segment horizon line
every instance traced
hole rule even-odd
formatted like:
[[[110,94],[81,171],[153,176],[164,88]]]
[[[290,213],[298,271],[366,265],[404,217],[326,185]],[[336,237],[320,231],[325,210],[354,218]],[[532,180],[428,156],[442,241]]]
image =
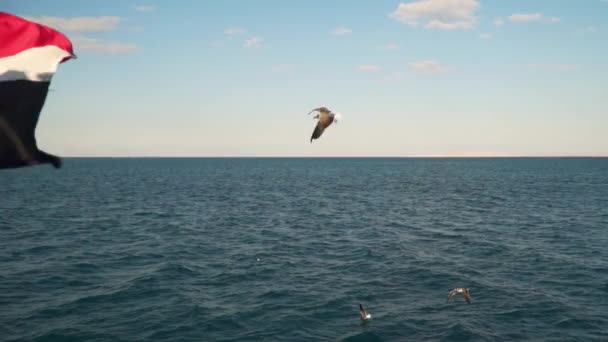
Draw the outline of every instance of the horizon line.
[[[199,155],[144,155],[135,155],[105,156],[102,155],[98,156],[64,156],[60,158],[71,159],[96,159],[131,159],[135,158],[146,159],[150,159],[154,158],[159,159],[188,159],[235,158],[278,158],[276,159],[285,158],[311,158],[359,158],[363,159],[378,158],[409,159],[431,159],[435,158],[476,159],[503,158],[608,158],[608,155],[415,155],[409,156],[405,155],[401,156],[397,155],[359,155],[355,156],[341,155],[326,156],[278,155]]]

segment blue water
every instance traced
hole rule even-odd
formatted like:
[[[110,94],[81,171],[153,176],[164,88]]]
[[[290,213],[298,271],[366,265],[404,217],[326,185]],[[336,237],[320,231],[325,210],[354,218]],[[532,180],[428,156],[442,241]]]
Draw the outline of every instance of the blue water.
[[[608,159],[67,159],[63,170],[41,167],[0,172],[0,341],[376,341],[608,341]],[[461,286],[470,288],[473,303],[468,305],[459,297],[446,304],[448,290]],[[363,325],[358,318],[358,302],[367,306],[374,319]]]

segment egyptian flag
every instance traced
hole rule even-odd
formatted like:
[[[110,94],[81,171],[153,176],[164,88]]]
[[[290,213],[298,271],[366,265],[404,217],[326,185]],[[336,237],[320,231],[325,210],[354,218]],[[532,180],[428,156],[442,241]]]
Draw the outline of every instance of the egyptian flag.
[[[63,34],[46,26],[0,11],[0,169],[15,168],[50,163],[56,168],[61,167],[61,159],[38,149],[35,136],[35,130],[40,114],[45,102],[51,79],[60,63],[75,57],[70,40]]]

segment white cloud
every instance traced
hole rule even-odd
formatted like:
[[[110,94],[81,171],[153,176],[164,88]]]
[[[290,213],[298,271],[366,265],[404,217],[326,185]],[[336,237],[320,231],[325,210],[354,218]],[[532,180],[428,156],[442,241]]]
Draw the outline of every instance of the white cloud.
[[[547,23],[557,23],[562,20],[558,17],[553,16],[551,17],[546,17],[541,13],[515,13],[505,18],[497,18],[494,20],[494,24],[496,27],[500,27],[504,25],[506,20],[512,23],[538,23],[542,22]]]
[[[582,30],[584,34],[585,33],[596,33],[598,31],[596,27],[592,26],[588,26],[586,27]]]
[[[132,7],[134,8],[133,9],[140,12],[149,12],[154,11],[156,10],[156,6],[150,5],[136,5]]]
[[[442,20],[433,20],[426,25],[425,28],[429,29],[448,30],[469,29],[473,27],[472,23],[463,21],[459,22],[453,22],[453,23],[441,21]]]
[[[482,33],[481,35],[480,33],[480,38],[483,39],[491,39],[492,37],[492,35],[487,33]]]
[[[360,71],[367,72],[376,72],[381,70],[382,69],[381,67],[377,65],[366,64],[364,65],[359,65],[358,68]]]
[[[262,45],[263,39],[259,37],[253,37],[251,38],[246,40],[243,46],[243,47],[248,48],[260,48]]]
[[[245,29],[238,27],[230,27],[232,28],[228,28],[224,31],[225,35],[232,37],[233,36],[242,35],[246,33],[247,32]]]
[[[389,44],[385,46],[385,49],[388,50],[395,50],[399,48],[399,46],[395,44]]]
[[[574,34],[579,35],[591,35],[596,33],[599,32],[598,28],[594,26],[586,26],[575,30],[574,33]]]
[[[76,32],[91,32],[110,31],[116,29],[122,20],[120,17],[114,16],[84,17],[79,17],[67,18],[47,16],[43,16],[41,17],[25,17],[29,20],[46,25],[61,31],[62,30]]]
[[[474,12],[479,8],[479,2],[476,0],[416,0],[408,3],[400,3],[395,11],[389,15],[396,20],[412,26],[418,26],[421,22],[425,24],[425,28],[429,29],[448,30],[470,29],[476,25],[477,19]]]
[[[343,35],[348,35],[352,34],[352,30],[348,28],[342,27],[338,27],[331,31],[331,34],[334,35],[342,36]]]
[[[560,21],[560,18],[556,17],[552,17],[548,18],[541,13],[515,13],[508,17],[509,21],[515,23],[521,23],[544,22],[551,22],[555,23]]]
[[[508,17],[511,22],[534,22],[542,20],[543,16],[542,14],[538,13],[529,14],[525,13],[516,13]]]
[[[446,72],[449,68],[435,61],[429,60],[414,62],[409,64],[410,68],[422,73],[429,74],[434,74],[439,73]]]
[[[90,51],[101,54],[124,54],[133,53],[139,51],[140,47],[134,44],[117,42],[107,41],[86,37],[80,36],[72,39],[76,51],[82,51],[80,50]]]

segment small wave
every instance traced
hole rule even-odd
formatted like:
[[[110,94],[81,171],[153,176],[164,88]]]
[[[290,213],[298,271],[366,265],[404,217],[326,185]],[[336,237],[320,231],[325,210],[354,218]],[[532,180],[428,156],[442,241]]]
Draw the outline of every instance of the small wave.
[[[462,340],[481,341],[495,341],[495,336],[487,336],[478,331],[475,330],[459,323],[458,323],[451,326],[446,332],[442,333],[440,337],[440,341],[458,341]]]
[[[75,329],[55,329],[49,332],[44,333],[34,338],[33,341],[37,342],[66,341],[113,341],[120,340],[111,334],[107,333],[93,333],[81,330]]]
[[[147,217],[160,218],[168,218],[173,217],[173,215],[169,213],[164,211],[145,210],[143,211],[137,211],[132,214],[135,216]]]
[[[275,300],[283,298],[289,298],[289,297],[292,293],[292,291],[286,290],[269,290],[259,295],[258,298],[266,300]]]
[[[500,319],[515,319],[523,317],[525,314],[525,310],[515,308],[513,309],[507,310],[494,313],[494,316],[498,317]]]
[[[59,249],[59,247],[54,245],[41,245],[39,246],[31,247],[22,252],[25,254],[42,255],[49,254],[58,249]]]
[[[576,318],[565,318],[555,323],[555,326],[563,329],[567,329],[571,330],[574,329],[578,329],[590,331],[594,331],[600,330],[605,327],[605,323],[595,320]]]
[[[361,332],[363,333],[358,333],[354,335],[348,336],[344,338],[340,339],[340,341],[347,342],[372,342],[376,341],[379,342],[384,341],[380,336],[375,333],[371,332]]]

